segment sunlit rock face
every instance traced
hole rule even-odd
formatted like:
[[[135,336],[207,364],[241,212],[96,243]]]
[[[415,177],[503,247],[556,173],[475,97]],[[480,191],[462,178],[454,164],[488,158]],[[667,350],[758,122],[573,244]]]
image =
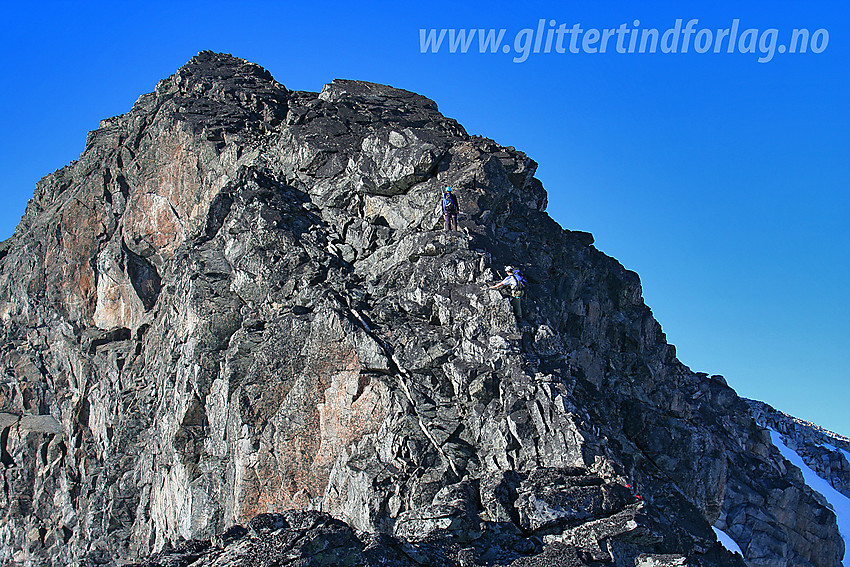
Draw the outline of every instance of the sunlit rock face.
[[[679,362],[642,297],[638,276],[593,248],[590,234],[564,230],[545,214],[547,195],[534,175],[537,164],[516,149],[470,135],[425,97],[384,85],[336,80],[317,93],[289,91],[255,63],[205,51],[89,136],[81,159],[41,180],[14,237],[0,245],[0,428],[0,452],[5,480],[0,493],[0,561],[7,565],[171,564],[176,565],[312,564],[317,565],[745,565],[717,543],[710,526],[719,520],[740,545],[750,566],[836,566],[844,551],[833,516],[777,452],[746,406],[720,377],[693,373]],[[500,291],[486,289],[506,263],[522,267],[529,281],[519,322]],[[454,187],[460,203],[460,232],[443,233],[439,197],[445,185]]]

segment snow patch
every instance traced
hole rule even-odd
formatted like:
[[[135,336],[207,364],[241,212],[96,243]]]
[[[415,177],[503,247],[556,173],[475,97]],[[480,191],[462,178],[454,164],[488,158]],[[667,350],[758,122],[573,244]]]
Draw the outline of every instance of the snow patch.
[[[716,527],[713,526],[713,529],[716,535],[719,542],[728,550],[734,553],[739,553],[743,558],[743,554],[738,544],[725,532]]]
[[[802,471],[806,484],[825,498],[836,515],[838,527],[845,543],[845,558],[848,545],[848,535],[850,535],[850,499],[836,490],[825,480],[809,467],[797,453],[785,445],[780,434],[776,430],[770,429],[771,438],[773,443],[784,457]]]

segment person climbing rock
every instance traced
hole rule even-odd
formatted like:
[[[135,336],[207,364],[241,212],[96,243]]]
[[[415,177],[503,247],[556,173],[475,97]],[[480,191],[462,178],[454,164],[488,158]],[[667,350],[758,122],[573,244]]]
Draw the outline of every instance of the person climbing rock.
[[[506,277],[500,282],[490,286],[489,289],[498,289],[504,286],[510,287],[511,304],[515,315],[518,319],[522,319],[522,299],[524,292],[526,281],[520,270],[510,266],[505,266]]]
[[[444,228],[447,232],[448,230],[457,231],[457,221],[459,209],[456,197],[453,193],[451,187],[447,186],[443,192],[442,203],[442,207],[444,219]]]

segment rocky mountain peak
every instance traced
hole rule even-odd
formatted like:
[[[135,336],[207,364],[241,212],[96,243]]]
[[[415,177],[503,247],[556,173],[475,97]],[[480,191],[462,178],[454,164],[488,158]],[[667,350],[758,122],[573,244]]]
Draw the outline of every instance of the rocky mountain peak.
[[[194,57],[171,76],[159,82],[155,90],[157,96],[177,95],[200,98],[212,98],[229,95],[235,104],[244,103],[246,92],[269,90],[270,93],[279,94],[273,91],[287,90],[276,82],[269,72],[257,64],[226,54],[203,51]]]
[[[319,93],[288,91],[258,66],[232,56],[203,52],[140,99],[127,114],[103,121],[78,161],[42,179],[15,236],[0,248],[0,454],[5,474],[0,562],[75,565],[129,563],[185,565],[281,564],[293,557],[310,565],[653,565],[730,566],[744,563],[719,545],[710,526],[719,524],[738,542],[751,566],[836,565],[844,552],[833,514],[781,457],[742,399],[720,377],[694,373],[680,363],[641,295],[640,278],[594,248],[590,234],[563,229],[545,214],[547,195],[535,173],[537,164],[522,152],[468,133],[427,98],[389,86],[336,79]],[[492,284],[505,264],[520,266],[528,279],[521,318]],[[461,208],[459,231],[445,232],[438,198],[446,184],[455,188]]]

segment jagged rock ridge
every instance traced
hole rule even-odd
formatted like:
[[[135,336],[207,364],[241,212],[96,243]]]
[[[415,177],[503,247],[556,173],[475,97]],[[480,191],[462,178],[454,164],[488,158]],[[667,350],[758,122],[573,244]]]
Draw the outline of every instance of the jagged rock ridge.
[[[729,566],[744,564],[717,544],[710,525],[718,521],[740,545],[750,566],[836,566],[844,553],[833,515],[794,474],[723,378],[694,373],[679,362],[642,298],[638,276],[593,248],[590,234],[563,230],[545,214],[546,196],[531,159],[515,149],[469,134],[424,97],[384,85],[336,80],[317,93],[289,91],[257,65],[226,55],[203,52],[120,115],[90,134],[80,160],[42,179],[18,229],[0,248],[0,317],[2,321],[0,445],[4,476],[0,555],[4,564],[87,565],[139,561],[151,565],[350,564]],[[505,263],[521,264],[530,280],[526,320],[519,325],[500,293],[483,289]],[[445,183],[459,188],[462,232],[441,233],[437,196]]]
[[[757,423],[763,427],[774,430],[780,434],[785,444],[799,455],[807,465],[839,492],[850,498],[850,439],[827,430],[817,425],[786,414],[775,409],[766,403],[754,400],[745,400],[750,406]]]

